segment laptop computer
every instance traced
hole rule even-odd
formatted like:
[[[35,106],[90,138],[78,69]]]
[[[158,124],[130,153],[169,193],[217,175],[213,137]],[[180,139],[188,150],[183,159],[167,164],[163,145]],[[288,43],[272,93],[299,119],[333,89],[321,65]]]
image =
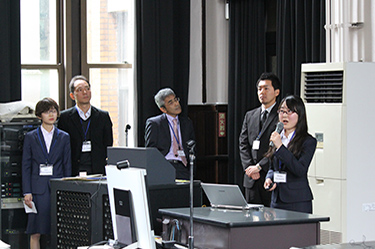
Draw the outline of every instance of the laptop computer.
[[[245,199],[241,191],[238,186],[239,185],[220,184],[204,183],[200,183],[212,207],[220,208],[233,209],[258,209],[264,207],[262,204],[248,204]]]

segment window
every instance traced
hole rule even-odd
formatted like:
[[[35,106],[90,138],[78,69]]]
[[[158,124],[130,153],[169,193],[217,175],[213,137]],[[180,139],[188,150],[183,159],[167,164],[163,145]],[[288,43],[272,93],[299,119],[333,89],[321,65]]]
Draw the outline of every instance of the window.
[[[134,26],[135,0],[81,0],[81,23],[76,23],[78,19],[74,19],[74,23],[68,18],[71,14],[72,2],[60,0],[21,0],[21,51],[22,85],[22,100],[34,103],[45,97],[51,97],[57,101],[62,109],[66,107],[65,102],[67,98],[66,87],[70,80],[72,71],[81,73],[89,79],[92,89],[92,105],[109,112],[113,123],[114,145],[127,146],[134,146],[136,133],[132,129],[128,130],[129,136],[125,132],[125,126],[135,127],[134,109],[135,93],[133,72],[134,56],[134,45],[135,31]],[[81,68],[72,70],[73,64],[71,59],[75,51],[64,51],[72,49],[72,42],[75,47],[81,45]],[[64,31],[64,27],[73,30],[77,25],[81,25],[81,39],[71,40],[71,37],[64,38],[62,34],[70,34],[69,30]],[[70,40],[64,47],[64,39]],[[65,18],[69,21],[69,25],[64,23]],[[67,13],[64,20],[65,7]]]
[[[134,147],[135,136],[130,136],[126,137],[125,128],[127,124],[134,128],[134,116],[133,118],[135,97],[133,71],[132,66],[134,62],[134,0],[86,0],[82,2],[82,43],[82,74],[88,76],[92,87],[92,105],[104,110],[109,111],[113,124],[114,142],[114,146],[119,145],[123,146],[127,144]],[[129,135],[134,133],[129,131]]]
[[[44,97],[51,97],[57,101],[61,105],[64,100],[60,98],[63,76],[63,72],[61,52],[61,37],[59,33],[61,22],[59,13],[61,9],[60,1],[54,0],[21,0],[21,59],[22,95],[22,100],[37,104],[35,103]]]

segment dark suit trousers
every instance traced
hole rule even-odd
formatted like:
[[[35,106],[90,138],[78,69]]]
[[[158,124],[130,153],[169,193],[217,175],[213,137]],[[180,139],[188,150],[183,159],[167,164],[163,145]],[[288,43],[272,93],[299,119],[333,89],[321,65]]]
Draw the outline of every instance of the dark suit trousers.
[[[268,191],[265,190],[263,184],[264,186],[264,180],[262,180],[262,176],[261,178],[255,181],[253,186],[251,187],[253,188],[245,188],[245,197],[247,202],[253,204],[262,204],[266,206],[266,207],[270,207],[271,199],[272,192]]]

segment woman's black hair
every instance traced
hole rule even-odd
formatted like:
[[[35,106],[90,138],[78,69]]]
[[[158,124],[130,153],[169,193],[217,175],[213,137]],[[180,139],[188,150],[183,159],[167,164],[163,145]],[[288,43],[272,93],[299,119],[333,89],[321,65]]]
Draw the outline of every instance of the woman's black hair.
[[[284,102],[288,108],[290,110],[298,114],[298,120],[296,126],[295,133],[292,139],[288,145],[288,149],[293,153],[296,158],[300,158],[299,157],[302,151],[302,145],[305,140],[306,136],[308,136],[308,129],[306,111],[305,106],[302,99],[298,96],[294,95],[289,95],[282,100],[278,108],[279,111]],[[269,150],[266,154],[267,157],[272,157],[276,147],[274,147],[269,149]]]
[[[35,110],[35,114],[37,117],[41,117],[42,113],[45,112],[49,111],[52,108],[56,109],[57,113],[57,116],[59,116],[59,107],[57,103],[51,98],[47,97],[37,102]]]

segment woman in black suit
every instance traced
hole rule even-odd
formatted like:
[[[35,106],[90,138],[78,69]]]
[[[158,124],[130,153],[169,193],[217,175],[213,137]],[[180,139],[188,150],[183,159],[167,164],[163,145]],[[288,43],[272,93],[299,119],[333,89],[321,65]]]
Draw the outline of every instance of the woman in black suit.
[[[272,192],[271,207],[308,213],[312,213],[312,201],[313,197],[307,177],[308,169],[316,149],[316,139],[309,134],[308,130],[305,106],[301,98],[297,96],[291,95],[286,97],[282,100],[278,110],[279,116],[279,121],[283,123],[284,128],[280,135],[276,130],[271,135],[270,139],[274,145],[269,150],[266,155],[271,159],[271,166],[267,174],[264,187]]]
[[[52,98],[44,98],[37,103],[35,110],[35,114],[42,122],[41,126],[34,130],[27,133],[24,140],[22,166],[22,184],[25,204],[31,208],[35,205],[37,213],[29,213],[26,233],[30,235],[30,249],[40,249],[40,236],[43,234],[50,234],[51,219],[50,208],[50,179],[71,176],[71,159],[70,140],[69,135],[65,132],[56,128],[54,124],[59,113],[59,109],[57,104]]]

